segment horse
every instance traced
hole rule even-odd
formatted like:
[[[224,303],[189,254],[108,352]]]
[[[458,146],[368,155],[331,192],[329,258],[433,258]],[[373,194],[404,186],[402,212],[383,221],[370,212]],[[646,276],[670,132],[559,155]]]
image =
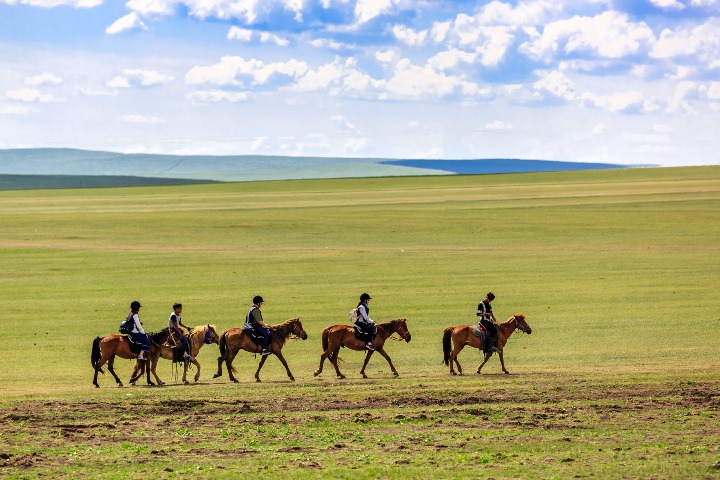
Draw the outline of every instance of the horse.
[[[91,364],[95,370],[93,382],[96,388],[100,388],[97,380],[98,372],[104,374],[102,367],[107,361],[107,369],[114,377],[119,387],[123,386],[121,381],[114,371],[113,367],[115,355],[125,359],[136,359],[139,354],[131,351],[127,335],[110,334],[103,337],[96,337],[93,342],[91,353]],[[151,341],[151,345],[164,343],[169,338],[169,329],[166,328],[158,332],[147,334]],[[147,382],[150,384],[149,377]]]
[[[222,363],[225,362],[230,380],[237,383],[238,381],[233,374],[237,370],[231,365],[239,350],[245,350],[252,353],[258,353],[262,352],[262,346],[257,344],[240,328],[233,328],[221,334],[219,346],[221,355],[218,359],[218,371],[213,378],[222,377]],[[307,340],[307,335],[299,318],[291,318],[281,324],[269,327],[271,334],[271,341],[269,347],[270,352],[278,357],[285,368],[288,376],[291,381],[295,380],[281,352],[290,335],[295,335],[303,340]],[[256,381],[261,382],[259,374],[268,356],[262,356],[255,377]]]
[[[359,351],[365,350],[366,342],[355,338],[354,327],[345,325],[334,325],[322,330],[322,342],[323,352],[320,359],[319,369],[314,372],[314,376],[318,376],[322,372],[325,359],[329,358],[335,368],[338,378],[342,379],[346,378],[338,369],[338,352],[342,346]],[[383,356],[388,362],[392,372],[395,377],[399,376],[389,356],[384,349],[385,340],[397,332],[406,342],[410,342],[411,335],[407,328],[406,318],[398,318],[386,323],[376,324],[377,332],[373,340],[375,350]],[[360,372],[363,378],[368,378],[365,373],[365,369],[374,350],[368,350],[363,366]]]
[[[456,375],[453,366],[453,360],[458,368],[459,374],[462,375],[462,369],[457,359],[458,355],[465,345],[468,345],[475,348],[482,348],[482,339],[474,334],[474,325],[461,325],[444,328],[443,338],[444,363],[450,366],[450,374]],[[503,356],[503,349],[510,335],[517,329],[528,334],[532,334],[532,329],[527,323],[524,314],[518,313],[507,320],[497,324],[498,336],[498,353],[502,367],[502,371],[506,374],[511,374],[505,367]],[[482,368],[492,355],[492,351],[484,354],[484,359],[477,369],[477,373],[480,374]],[[451,340],[454,345],[454,348],[451,353]]]
[[[184,368],[182,380],[185,384],[189,383],[186,377],[189,363],[194,364],[198,369],[193,381],[197,382],[200,375],[200,364],[197,360],[197,356],[201,347],[205,344],[219,344],[219,337],[214,325],[208,324],[206,325],[193,328],[188,337],[189,348],[192,359],[184,362]],[[154,345],[152,342],[148,357],[149,363],[149,367],[146,371],[146,362],[137,362],[130,381],[131,385],[147,371],[148,380],[148,384],[152,384],[150,380],[150,372],[154,375],[158,385],[164,385],[165,383],[157,377],[156,368],[158,360],[161,357],[168,360],[175,361],[175,352],[178,347],[173,347],[167,344]]]

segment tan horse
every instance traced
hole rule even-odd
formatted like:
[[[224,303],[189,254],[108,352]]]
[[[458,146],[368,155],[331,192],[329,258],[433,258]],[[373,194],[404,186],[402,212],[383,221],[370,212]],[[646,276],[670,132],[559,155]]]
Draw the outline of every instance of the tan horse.
[[[324,351],[321,356],[319,369],[314,372],[315,377],[322,372],[325,359],[329,358],[336,370],[337,378],[346,378],[338,369],[338,352],[342,346],[359,351],[365,350],[366,342],[355,338],[354,327],[345,325],[335,325],[322,330],[322,346]],[[399,376],[390,358],[384,349],[384,343],[392,334],[397,333],[407,342],[412,339],[407,327],[405,318],[399,318],[386,323],[376,324],[377,332],[373,340],[375,350],[387,360],[394,375]],[[365,369],[374,351],[368,350],[361,372],[362,378],[368,378],[365,373]]]
[[[482,340],[474,334],[474,325],[463,325],[459,326],[448,327],[444,330],[443,339],[444,363],[450,366],[450,374],[456,375],[453,366],[453,360],[457,366],[459,374],[462,375],[462,369],[457,359],[458,355],[465,345],[468,345],[475,348],[482,348],[481,344]],[[505,321],[497,324],[498,334],[498,351],[503,373],[510,374],[505,367],[503,356],[503,349],[510,335],[517,329],[528,334],[532,333],[531,327],[527,323],[524,314],[518,313]],[[480,374],[482,368],[492,355],[492,352],[485,353],[483,362],[477,367],[477,373]],[[454,346],[451,353],[451,339]]]
[[[187,385],[187,372],[190,362],[198,368],[193,381],[197,382],[200,375],[200,364],[197,360],[197,356],[200,350],[203,345],[212,343],[219,344],[219,338],[215,325],[207,324],[207,325],[195,327],[188,336],[189,348],[192,360],[182,362],[184,366],[182,381]],[[137,362],[129,383],[133,384],[145,373],[147,373],[148,379],[150,385],[150,372],[154,375],[158,385],[166,384],[157,376],[156,367],[160,357],[174,362],[175,348],[165,343],[157,345],[152,342],[148,356],[150,368],[146,372],[145,367],[145,362]]]
[[[233,328],[223,333],[220,338],[220,351],[221,355],[218,359],[218,371],[213,378],[222,377],[222,363],[225,362],[230,380],[237,383],[238,381],[233,374],[237,370],[231,365],[239,350],[244,350],[253,353],[262,353],[262,347],[258,345],[240,328]],[[290,335],[294,335],[304,340],[308,338],[299,318],[291,318],[279,325],[269,327],[271,334],[270,352],[278,357],[285,368],[290,380],[295,380],[281,352]],[[257,382],[261,382],[259,374],[268,356],[261,358],[255,377]]]
[[[124,386],[121,381],[114,371],[113,367],[115,356],[126,359],[137,359],[138,353],[131,352],[126,335],[111,334],[103,337],[97,337],[94,339],[91,353],[91,364],[95,370],[93,384],[98,388],[97,378],[98,372],[104,374],[102,367],[107,361],[107,369],[113,376],[120,387]],[[169,330],[166,328],[159,332],[147,334],[151,341],[151,345],[164,343],[169,338]],[[150,383],[149,376],[148,383]]]

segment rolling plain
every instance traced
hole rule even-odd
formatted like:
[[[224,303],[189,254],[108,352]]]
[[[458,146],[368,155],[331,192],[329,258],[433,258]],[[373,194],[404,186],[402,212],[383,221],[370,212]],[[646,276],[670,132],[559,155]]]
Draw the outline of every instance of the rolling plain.
[[[236,478],[247,475],[280,478],[720,478],[720,166],[491,175],[279,181],[148,187],[0,191],[0,285],[4,339],[0,346],[0,475],[15,478]],[[90,349],[94,337],[116,333],[132,299],[142,302],[141,319],[149,332],[165,327],[173,302],[183,302],[185,324],[212,324],[221,331],[241,325],[254,294],[264,296],[263,316],[270,325],[299,316],[310,338],[290,341],[282,350],[297,381],[291,383],[276,358],[267,359],[258,384],[252,378],[260,358],[241,352],[234,363],[240,383],[230,383],[226,373],[216,380],[218,345],[205,346],[198,357],[202,368],[199,382],[181,386],[172,363],[162,360],[157,370],[167,385],[117,387],[108,373],[99,378],[101,389],[93,388]],[[320,332],[329,325],[347,322],[347,314],[364,290],[373,295],[371,316],[378,322],[407,317],[412,342],[388,342],[387,351],[401,375],[394,379],[384,358],[372,356],[367,379],[360,378],[361,352],[341,351],[344,380],[338,380],[327,363],[321,376],[313,377],[321,353]],[[523,312],[534,333],[512,335],[505,349],[506,376],[494,356],[478,376],[479,351],[466,348],[459,357],[467,375],[452,377],[443,362],[441,334],[445,326],[475,323],[475,307],[489,289],[495,293],[494,310],[499,321]],[[126,384],[133,362],[118,359],[115,369]]]

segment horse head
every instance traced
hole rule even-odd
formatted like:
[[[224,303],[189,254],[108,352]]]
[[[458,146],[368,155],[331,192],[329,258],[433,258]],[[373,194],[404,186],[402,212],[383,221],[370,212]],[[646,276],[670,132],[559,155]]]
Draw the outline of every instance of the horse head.
[[[411,339],[411,335],[407,327],[405,318],[399,318],[394,320],[395,324],[395,331],[408,343]]]
[[[529,334],[533,333],[531,328],[527,323],[525,319],[525,315],[521,313],[517,313],[513,318],[515,319],[516,325],[518,329],[525,333]]]
[[[220,337],[218,334],[214,325],[207,324],[205,328],[205,333],[204,344],[208,344],[214,343],[219,345]]]
[[[299,318],[294,318],[296,319],[291,320],[292,328],[292,333],[297,336],[303,340],[307,340],[307,335]]]

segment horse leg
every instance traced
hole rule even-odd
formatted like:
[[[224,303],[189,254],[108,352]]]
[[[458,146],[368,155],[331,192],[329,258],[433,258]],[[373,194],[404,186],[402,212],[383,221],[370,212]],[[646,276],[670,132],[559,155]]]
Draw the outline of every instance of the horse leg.
[[[399,374],[392,363],[392,362],[389,356],[384,350],[384,348],[377,349],[377,350],[388,362],[395,377],[399,377]]]
[[[279,359],[285,368],[288,376],[289,377],[291,381],[295,381],[295,379],[290,370],[286,361],[280,351],[276,351],[278,352],[274,352],[275,354]]]
[[[262,356],[262,358],[260,362],[257,370],[255,374],[255,378],[257,382],[261,382],[260,378],[259,377],[259,373],[266,360],[269,355],[264,355],[266,356]]]
[[[108,360],[107,365],[108,371],[112,374],[115,379],[117,383],[118,387],[123,387],[123,385],[120,379],[116,374],[113,367],[114,365],[114,356]]]
[[[200,374],[200,364],[193,356],[193,360],[192,363],[196,366],[197,370],[197,374],[196,372],[194,379],[194,382],[197,382],[199,380]],[[187,362],[186,364],[186,370],[187,368]]]
[[[504,373],[509,375],[510,373],[505,367],[503,355],[503,349],[498,349],[498,355],[500,359],[502,370]]]
[[[157,382],[157,384],[161,386],[166,384],[158,377],[158,376],[156,372],[156,367],[159,359],[159,355],[157,355],[147,360],[149,363],[149,371],[151,371],[155,378]],[[150,378],[150,373],[148,373],[148,382]],[[149,384],[151,384],[150,381]]]
[[[134,368],[129,381],[129,384],[134,386],[136,381],[145,373],[144,362],[137,360],[136,361]]]
[[[96,365],[94,375],[93,383],[97,389],[98,387],[99,389],[99,385],[97,381],[98,372],[103,373],[102,368],[102,367],[108,359],[103,355]]]
[[[464,347],[463,343],[458,344],[460,345],[456,344],[453,350],[450,355],[450,372],[452,375],[456,375],[456,371],[455,373],[453,365],[454,363],[457,367],[459,375],[463,375],[462,368],[457,358],[460,352]]]
[[[330,359],[332,363],[335,368],[338,379],[342,379],[346,378],[340,371],[338,365],[338,358],[339,348],[341,347],[337,347],[332,353],[330,357]]]
[[[360,372],[363,378],[366,379],[368,378],[366,374],[365,373],[365,369],[368,363],[370,358],[374,352],[373,350],[368,350],[366,356],[363,366]]]
[[[229,350],[225,352],[227,353],[225,360],[228,373],[230,380],[236,383],[238,383],[238,381],[233,374],[233,370],[232,363],[239,350],[234,352],[233,352]]]
[[[323,370],[323,366],[324,362],[329,355],[330,349],[329,347],[328,350],[327,350],[321,354],[319,368],[314,372],[314,376],[318,376]]]
[[[485,354],[483,362],[479,365],[477,369],[477,373],[480,374],[482,368],[491,357],[492,356],[492,352],[489,352]]]

